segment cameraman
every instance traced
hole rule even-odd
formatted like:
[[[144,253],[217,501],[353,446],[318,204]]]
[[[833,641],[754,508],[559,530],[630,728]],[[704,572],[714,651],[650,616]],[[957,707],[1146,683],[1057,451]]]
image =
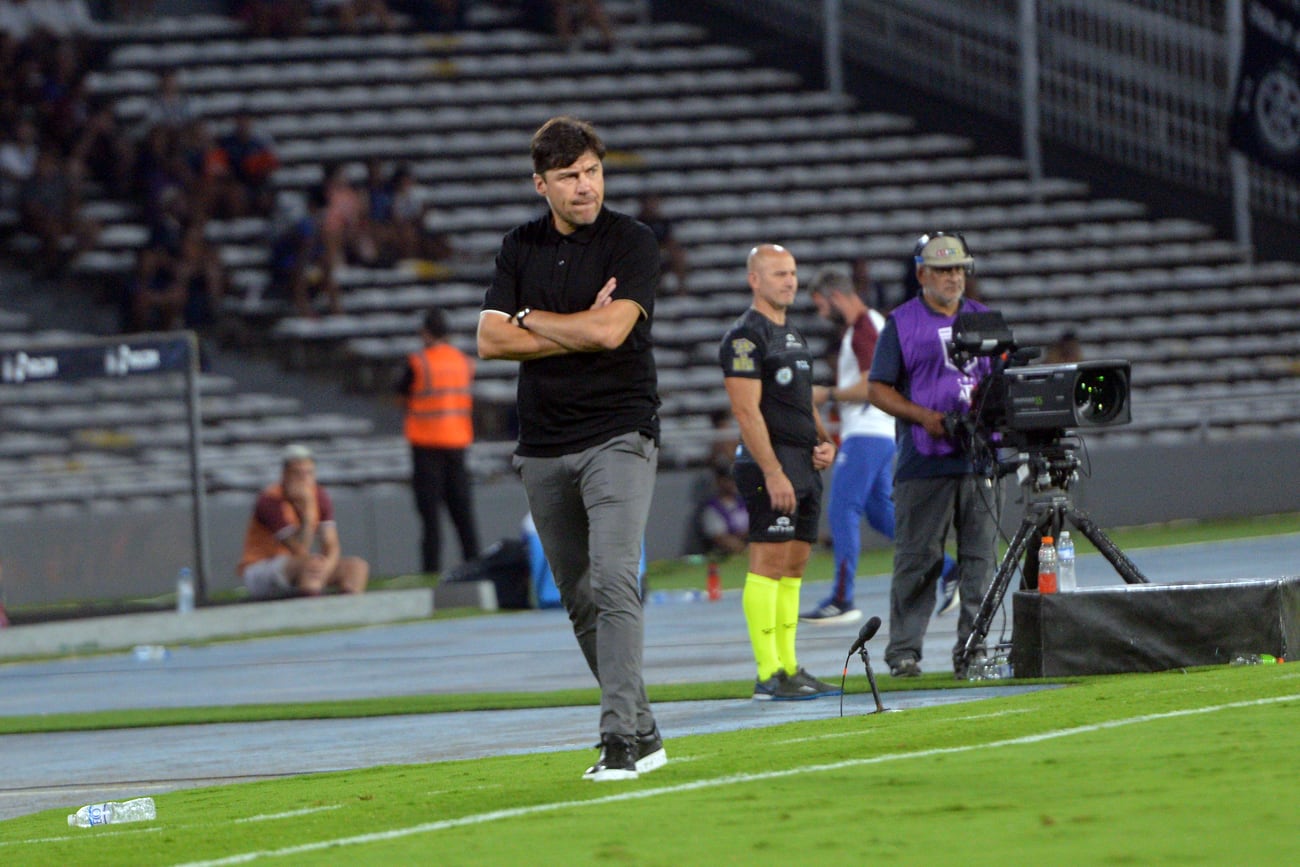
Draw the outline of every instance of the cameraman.
[[[947,352],[955,320],[960,313],[986,312],[986,306],[963,296],[974,261],[962,236],[939,232],[919,238],[913,258],[921,293],[893,310],[880,335],[868,379],[870,403],[896,418],[897,455],[894,478],[896,529],[890,617],[890,639],[884,655],[894,677],[919,677],[923,639],[934,604],[948,525],[956,529],[958,581],[961,604],[954,658],[962,650],[992,579],[996,561],[997,501],[992,481],[976,473],[970,458],[945,432],[945,413],[968,413],[973,389],[990,372],[991,360],[981,356],[958,368]]]

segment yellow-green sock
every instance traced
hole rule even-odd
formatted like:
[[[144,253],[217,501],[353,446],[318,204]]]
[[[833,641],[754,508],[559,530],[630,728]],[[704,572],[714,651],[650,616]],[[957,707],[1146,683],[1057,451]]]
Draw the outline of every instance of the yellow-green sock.
[[[802,578],[786,576],[780,579],[777,586],[775,606],[776,624],[776,645],[781,667],[791,676],[798,671],[796,652],[796,635],[799,617],[800,594]]]
[[[760,681],[770,678],[781,666],[777,645],[777,619],[778,581],[751,572],[747,574],[742,599],[742,605],[757,667],[757,676]]]

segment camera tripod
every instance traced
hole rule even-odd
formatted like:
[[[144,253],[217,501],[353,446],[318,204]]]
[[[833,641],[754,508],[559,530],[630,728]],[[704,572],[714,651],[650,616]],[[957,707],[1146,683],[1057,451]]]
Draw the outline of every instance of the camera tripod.
[[[1128,584],[1150,583],[1138,568],[1092,520],[1087,514],[1072,504],[1068,494],[1069,486],[1077,479],[1078,459],[1066,445],[1056,444],[1034,447],[999,465],[998,477],[1014,471],[1026,493],[1025,513],[984,597],[970,633],[954,661],[956,669],[964,678],[974,657],[983,647],[996,612],[1001,604],[1023,554],[1029,552],[1025,568],[1025,583],[1033,581],[1036,586],[1038,552],[1042,535],[1057,536],[1067,520],[1095,545]]]

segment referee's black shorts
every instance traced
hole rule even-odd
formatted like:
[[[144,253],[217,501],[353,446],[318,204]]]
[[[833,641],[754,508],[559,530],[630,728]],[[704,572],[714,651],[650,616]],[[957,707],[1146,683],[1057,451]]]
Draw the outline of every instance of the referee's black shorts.
[[[745,502],[749,518],[748,541],[764,543],[780,543],[798,540],[811,543],[817,542],[823,486],[821,474],[812,467],[812,448],[778,445],[774,449],[784,471],[794,487],[797,500],[796,512],[792,515],[779,513],[773,509],[762,471],[754,461],[746,459],[737,460],[733,467],[733,476],[739,493]]]

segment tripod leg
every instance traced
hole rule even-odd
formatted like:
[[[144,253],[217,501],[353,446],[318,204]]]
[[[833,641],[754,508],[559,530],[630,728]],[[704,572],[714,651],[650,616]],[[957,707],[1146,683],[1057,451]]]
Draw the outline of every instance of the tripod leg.
[[[1066,505],[1065,512],[1067,517],[1096,547],[1111,564],[1126,583],[1133,584],[1150,583],[1140,570],[1096,524],[1088,515],[1072,506]]]
[[[1000,605],[1030,537],[1039,531],[1041,518],[1032,513],[1026,513],[1008,549],[1001,562],[988,591],[984,597],[970,633],[955,661],[957,671],[965,673],[975,652],[985,641],[995,613]]]

